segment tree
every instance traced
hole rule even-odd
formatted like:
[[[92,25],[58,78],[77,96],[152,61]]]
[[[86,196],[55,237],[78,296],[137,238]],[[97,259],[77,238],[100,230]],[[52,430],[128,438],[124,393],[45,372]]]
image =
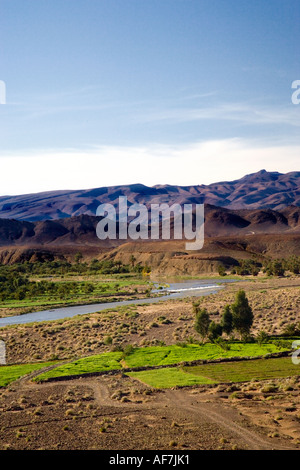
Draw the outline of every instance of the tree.
[[[83,258],[83,256],[81,252],[77,252],[79,253],[76,253],[75,258],[75,263],[78,264],[80,263]]]
[[[265,268],[265,272],[266,272],[268,276],[271,276],[272,275],[281,277],[285,275],[285,264],[283,261],[279,260],[275,260],[273,261],[269,261],[266,266]]]
[[[233,327],[240,333],[241,337],[245,337],[245,336],[249,335],[253,322],[253,313],[245,293],[242,289],[237,292],[235,303],[231,306],[233,322]]]
[[[224,311],[221,324],[222,326],[223,332],[228,335],[233,332],[233,316],[232,314],[230,305],[226,305]]]
[[[133,269],[134,267],[134,266],[136,259],[133,254],[132,256],[131,254],[130,258],[130,262]]]
[[[147,265],[147,262],[146,264],[143,268],[142,273],[143,275],[147,275],[151,273],[151,267]]]
[[[218,264],[218,274],[223,277],[224,276],[226,276],[226,270],[224,266],[225,265],[220,264],[219,266]]]
[[[196,315],[195,326],[194,326],[197,333],[199,333],[203,340],[207,337],[209,329],[210,321],[209,315],[206,309],[205,308],[197,311]]]
[[[275,260],[273,263],[273,274],[276,276],[284,276],[285,272],[285,270],[282,262],[278,260]]]
[[[221,324],[213,321],[211,322],[210,322],[208,330],[209,336],[209,338],[212,342],[218,338],[221,337],[223,332]]]
[[[196,301],[195,301],[192,303],[193,313],[196,314],[199,312],[200,306],[199,308],[200,304],[200,300]]]
[[[288,268],[293,274],[297,274],[297,276],[300,272],[300,258],[298,258],[294,256],[292,256],[288,261]]]
[[[248,259],[244,260],[241,260],[236,268],[234,268],[236,274],[244,276],[249,275],[257,276],[259,274],[261,264],[256,261],[252,259]]]
[[[254,276],[258,276],[258,275],[260,271],[259,267],[255,266],[252,266],[251,270],[251,274]]]

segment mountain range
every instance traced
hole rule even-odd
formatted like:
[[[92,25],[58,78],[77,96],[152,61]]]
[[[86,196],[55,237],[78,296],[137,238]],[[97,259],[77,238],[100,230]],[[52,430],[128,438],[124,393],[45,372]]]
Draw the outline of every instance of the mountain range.
[[[17,245],[35,246],[40,245],[72,245],[76,244],[91,245],[102,247],[117,246],[121,242],[117,240],[110,240],[100,241],[96,234],[96,226],[100,218],[96,216],[86,215],[81,215],[73,217],[53,220],[46,220],[30,222],[11,219],[0,219],[0,246]],[[243,210],[233,210],[205,204],[205,236],[209,238],[231,236],[245,236],[257,234],[300,234],[300,207],[290,206],[280,211],[275,211],[271,209]]]
[[[164,274],[192,274],[216,272],[220,263],[230,266],[236,264],[239,259],[251,258],[262,259],[300,255],[300,171],[284,174],[263,170],[234,181],[215,183],[210,185],[184,186],[160,185],[149,187],[140,184],[124,186],[106,187],[87,190],[52,191],[25,195],[0,197],[0,263],[31,262],[56,259],[68,259],[72,261],[79,251],[83,254],[85,259],[114,259],[128,264],[133,254],[138,263],[149,264],[154,271]],[[98,240],[95,227],[100,219],[95,213],[100,203],[110,203],[117,206],[119,196],[127,196],[128,205],[135,203],[145,204],[149,208],[151,204],[196,204],[205,203],[205,241],[203,249],[198,252],[185,252],[185,240],[136,240]]]
[[[215,183],[208,185],[187,186],[159,185],[150,187],[140,184],[124,186],[116,186],[79,190],[63,190],[12,196],[0,196],[0,218],[27,221],[57,220],[84,215],[95,216],[98,206],[102,203],[117,204],[119,196],[127,196],[128,204],[137,203],[149,205],[156,203],[198,204],[203,203],[233,210],[250,209],[272,209],[278,212],[289,206],[300,206],[300,172],[281,173],[262,170],[256,173],[245,176],[238,180]]]

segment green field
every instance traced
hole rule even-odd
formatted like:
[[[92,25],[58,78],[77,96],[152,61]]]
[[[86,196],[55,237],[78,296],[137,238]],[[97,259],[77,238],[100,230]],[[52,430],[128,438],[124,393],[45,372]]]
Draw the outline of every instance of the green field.
[[[16,379],[33,371],[51,364],[57,364],[54,368],[38,376],[33,380],[44,381],[51,378],[115,370],[126,370],[126,368],[150,367],[164,365],[172,365],[199,360],[208,360],[238,357],[252,357],[265,356],[271,353],[291,350],[291,339],[278,342],[270,342],[265,344],[234,342],[227,345],[229,349],[225,349],[214,343],[159,346],[136,348],[127,354],[122,351],[114,351],[86,357],[60,365],[58,361],[44,364],[40,363],[6,366],[0,366],[0,386],[4,386]],[[265,377],[267,369],[263,369],[260,365],[259,370],[255,370],[255,365],[260,363],[257,361],[232,363],[208,364],[180,369],[180,372],[175,372],[175,368],[171,369],[170,383],[174,384],[177,377],[181,385],[187,378],[189,383],[194,380],[198,383],[212,383],[209,381],[238,381],[238,377],[234,375],[238,370],[243,380],[260,377],[259,372]],[[275,376],[285,376],[285,370],[294,370],[289,358],[283,360],[282,364],[285,364],[285,369],[280,372],[274,370]],[[163,369],[163,372],[149,371],[144,376],[150,377],[156,373],[164,375],[168,369]],[[269,364],[265,359],[261,364]],[[213,373],[208,373],[211,366]],[[224,370],[224,376],[220,375]]]
[[[138,372],[132,372],[125,374],[144,383],[154,388],[171,388],[177,386],[189,386],[203,384],[212,384],[216,382],[208,378],[186,372],[180,368],[164,368],[162,369],[150,370]]]
[[[214,364],[208,364],[197,366],[191,366],[180,368],[169,368],[128,373],[127,375],[148,385],[155,388],[169,388],[177,386],[188,386],[200,384],[226,383],[230,382],[234,383],[251,381],[252,380],[263,380],[288,377],[300,375],[300,367],[293,364],[291,358],[275,358],[273,359],[262,359]]]
[[[123,352],[109,352],[83,358],[67,364],[59,366],[37,377],[36,380],[41,381],[54,377],[65,376],[122,369],[123,365],[128,368],[133,368],[149,366],[170,365],[197,360],[238,357],[255,357],[290,349],[290,342],[286,342],[286,348],[279,349],[276,345],[271,343],[260,346],[254,343],[241,343],[238,342],[230,344],[230,350],[224,350],[215,344],[209,343],[203,345],[189,344],[184,347],[176,345],[138,348],[134,349],[132,353],[124,357]]]
[[[122,368],[120,362],[122,358],[122,352],[109,352],[80,359],[76,361],[66,364],[57,367],[45,373],[38,376],[35,380],[40,381],[44,381],[52,377],[56,377],[73,375],[77,375],[94,372],[100,372],[112,370],[117,370]]]
[[[290,357],[279,358],[259,359],[248,361],[241,361],[178,367],[132,372],[127,373],[127,375],[144,383],[152,387],[159,388],[168,388],[176,386],[188,386],[200,384],[205,384],[237,382],[244,382],[254,380],[263,380],[287,377],[300,375],[300,367],[292,363]],[[49,378],[54,377],[83,374],[91,372],[97,372],[122,369],[121,361],[123,356],[122,352],[110,352],[77,360],[73,362],[56,367],[34,378],[34,381],[43,381]],[[57,364],[57,360],[52,362],[5,366],[0,366],[0,387],[4,387],[21,377],[34,371],[53,365]]]
[[[25,364],[5,366],[0,366],[0,387],[4,387],[23,376],[28,374],[34,371],[56,364],[56,362],[51,362],[41,363]]]
[[[183,347],[178,345],[139,348],[135,349],[133,353],[126,357],[125,361],[127,366],[131,368],[134,367],[148,366],[167,365],[176,364],[181,362],[199,360],[210,360],[222,358],[243,357],[255,357],[277,352],[291,349],[291,341],[281,342],[281,348],[271,342],[260,346],[256,343],[251,343],[233,342],[229,344],[230,350],[223,350],[219,345],[212,343],[206,343],[202,345],[194,344],[188,344]]]
[[[229,363],[215,364],[209,364],[196,366],[186,367],[182,370],[190,374],[208,377],[217,382],[240,382],[249,381],[253,379],[258,380],[264,380],[291,376],[300,375],[300,365],[294,365],[290,357],[285,357],[283,358],[262,359]]]

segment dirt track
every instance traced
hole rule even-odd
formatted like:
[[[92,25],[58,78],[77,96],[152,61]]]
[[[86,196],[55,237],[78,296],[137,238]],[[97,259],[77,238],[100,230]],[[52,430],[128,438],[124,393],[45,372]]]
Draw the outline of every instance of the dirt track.
[[[248,448],[252,450],[272,450],[276,449],[280,450],[295,449],[292,447],[275,444],[268,439],[252,429],[251,430],[247,429],[245,422],[242,423],[239,415],[235,410],[219,405],[201,402],[190,396],[187,391],[168,391],[166,394],[172,406],[181,408],[185,413],[189,413],[193,416],[198,418],[200,422],[209,422],[219,427],[233,438],[238,439],[239,445],[244,448]]]
[[[184,449],[197,450],[236,449],[267,450],[278,449],[297,449],[297,443],[283,435],[275,439],[267,436],[270,429],[259,426],[232,402],[224,400],[216,388],[208,388],[204,387],[162,391],[155,391],[134,380],[121,375],[116,377],[107,376],[56,383],[38,385],[24,379],[19,381],[9,390],[5,391],[0,399],[0,449],[66,449],[151,450]]]

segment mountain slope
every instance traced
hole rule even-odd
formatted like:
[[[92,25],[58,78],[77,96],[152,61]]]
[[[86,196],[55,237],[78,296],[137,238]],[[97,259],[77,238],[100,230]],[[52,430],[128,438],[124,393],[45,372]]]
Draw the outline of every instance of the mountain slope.
[[[96,234],[96,227],[100,218],[88,215],[79,215],[81,216],[52,220],[30,222],[7,219],[0,219],[0,246],[69,246],[74,245],[106,247],[107,248],[123,244],[127,240],[108,240],[100,241]],[[240,210],[236,211],[207,204],[205,208],[205,238],[233,236],[248,236],[256,234],[300,234],[300,207],[292,206],[280,211],[275,211],[270,209],[254,210]],[[171,219],[171,234],[173,224]]]
[[[52,191],[42,193],[13,196],[0,196],[0,218],[30,221],[35,221],[64,219],[81,215],[95,215],[98,206],[102,203],[111,203],[117,206],[119,196],[127,196],[128,204],[137,203],[149,205],[155,203],[182,204],[203,203],[235,210],[246,209],[256,209],[269,208],[278,211],[290,206],[300,206],[300,172],[283,173],[261,171],[245,176],[239,180],[215,183],[209,185],[185,186],[160,185],[149,187],[139,184],[124,186],[107,187],[84,190]]]

